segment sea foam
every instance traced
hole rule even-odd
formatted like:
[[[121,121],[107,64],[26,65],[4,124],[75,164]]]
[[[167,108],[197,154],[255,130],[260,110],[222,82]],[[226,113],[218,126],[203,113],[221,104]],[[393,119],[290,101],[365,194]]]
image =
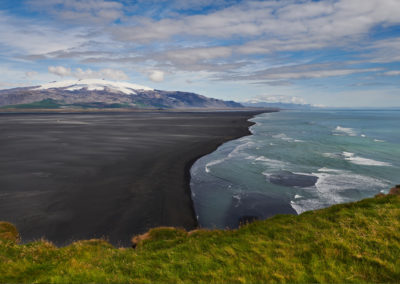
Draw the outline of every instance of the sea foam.
[[[350,136],[355,136],[357,135],[354,129],[353,128],[349,128],[338,126],[334,129],[334,131],[335,133],[340,135],[341,134],[347,135]]]
[[[316,172],[311,174],[319,178],[318,179],[315,186],[302,189],[302,196],[307,196],[304,198],[296,198],[291,203],[292,208],[299,214],[306,211],[318,209],[334,204],[342,203],[351,201],[352,199],[348,197],[347,191],[356,191],[361,188],[365,191],[375,192],[379,189],[388,187],[388,182],[362,175],[354,174],[348,171],[325,168],[321,168]]]
[[[357,156],[353,153],[347,152],[342,152],[342,156],[343,155],[345,160],[349,161],[354,164],[360,165],[373,166],[392,166],[391,164],[386,162],[378,161],[371,159],[361,157]]]
[[[208,173],[210,173],[210,167],[211,167],[224,162],[230,159],[238,156],[242,154],[242,150],[254,146],[255,143],[251,141],[247,141],[246,137],[241,140],[242,141],[246,141],[246,142],[235,147],[226,157],[219,159],[214,160],[209,162],[205,165],[205,171]],[[246,154],[245,160],[246,159],[251,159],[252,156]]]

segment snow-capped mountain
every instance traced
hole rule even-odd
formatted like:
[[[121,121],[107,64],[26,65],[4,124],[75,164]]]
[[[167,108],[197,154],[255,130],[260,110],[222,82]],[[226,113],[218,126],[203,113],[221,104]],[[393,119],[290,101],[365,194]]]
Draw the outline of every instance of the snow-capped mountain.
[[[243,106],[232,101],[224,101],[207,97],[193,93],[174,91],[164,91],[126,82],[120,82],[97,79],[84,79],[82,80],[73,80],[52,82],[38,86],[0,90],[0,107],[15,108],[106,108],[182,108],[232,108],[241,107]]]
[[[121,82],[109,81],[102,79],[82,79],[80,80],[56,81],[41,85],[40,87],[36,88],[36,90],[59,89],[70,91],[74,91],[79,90],[86,89],[90,91],[100,91],[121,92],[127,94],[136,94],[135,90],[143,90],[150,91],[155,90],[148,87],[130,83],[126,82]]]

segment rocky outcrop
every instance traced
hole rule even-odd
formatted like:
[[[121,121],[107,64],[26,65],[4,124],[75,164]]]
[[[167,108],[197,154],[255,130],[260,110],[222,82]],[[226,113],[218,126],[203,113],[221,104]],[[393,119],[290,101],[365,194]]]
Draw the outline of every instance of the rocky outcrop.
[[[392,195],[400,195],[400,185],[396,185],[396,186],[390,189],[389,194]]]

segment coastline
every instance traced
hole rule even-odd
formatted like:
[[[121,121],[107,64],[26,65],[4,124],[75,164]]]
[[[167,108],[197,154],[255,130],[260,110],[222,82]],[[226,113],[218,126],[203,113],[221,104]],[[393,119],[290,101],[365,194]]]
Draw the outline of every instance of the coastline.
[[[242,133],[237,132],[237,136],[234,136],[230,139],[223,141],[218,144],[214,145],[214,149],[206,153],[202,154],[201,154],[190,160],[185,164],[185,168],[184,170],[185,174],[185,178],[187,190],[190,199],[192,204],[192,211],[193,219],[195,220],[196,224],[196,228],[199,228],[196,211],[195,209],[194,202],[192,198],[192,190],[190,185],[191,179],[191,170],[192,166],[196,163],[197,160],[213,152],[219,148],[219,147],[225,143],[248,135],[252,135],[251,130],[250,132],[250,127],[256,123],[254,122],[249,121],[249,120],[257,115],[268,112],[272,112],[270,111],[263,111],[261,112],[257,112],[249,116],[246,120],[246,121],[248,125],[245,129],[244,128]]]
[[[197,227],[190,186],[190,168],[197,159],[212,152],[225,142],[250,134],[249,128],[253,123],[247,120],[254,116],[267,110],[230,112],[158,112],[119,114],[66,114],[55,115],[37,114],[31,115],[3,114],[2,126],[5,134],[0,140],[0,144],[7,154],[1,162],[0,188],[0,215],[2,220],[12,222],[18,226],[24,243],[44,237],[57,245],[65,245],[77,240],[104,237],[116,246],[129,246],[131,237],[159,226],[181,227],[190,230]],[[24,133],[26,140],[15,140],[19,133]]]

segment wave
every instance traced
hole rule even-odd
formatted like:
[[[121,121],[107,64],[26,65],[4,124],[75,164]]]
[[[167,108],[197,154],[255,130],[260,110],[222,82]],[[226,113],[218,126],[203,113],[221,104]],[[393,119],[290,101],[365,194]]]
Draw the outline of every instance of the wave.
[[[341,156],[340,154],[336,153],[322,153],[323,156],[329,158],[340,158]]]
[[[357,156],[356,157],[354,153],[346,152],[342,152],[342,156],[343,155],[345,160],[349,161],[354,164],[360,165],[373,166],[392,166],[390,163],[384,162],[366,158],[361,157]]]
[[[295,139],[290,137],[283,133],[279,133],[281,134],[272,135],[272,138],[279,139],[280,139],[287,142],[291,142],[302,143],[306,141],[304,141],[299,139]]]
[[[334,133],[335,131],[337,135],[344,134],[350,136],[357,136],[356,132],[353,128],[349,128],[338,126],[334,129]]]
[[[286,166],[287,164],[288,163],[279,160],[271,159],[268,158],[264,156],[260,156],[256,158],[255,161],[262,162],[269,166],[269,167],[276,168],[282,168]]]
[[[344,171],[342,170],[334,169],[323,167],[317,170],[320,172],[330,172],[343,173]]]
[[[241,150],[252,147],[255,143],[251,141],[248,141],[248,142],[241,144],[235,147],[226,157],[208,162],[205,166],[205,171],[208,173],[210,173],[210,167],[211,167],[224,162],[241,154]],[[246,155],[248,156],[244,159],[251,159],[254,157],[250,155]],[[242,141],[246,141],[249,139],[242,139]]]
[[[344,151],[341,153],[322,153],[323,156],[330,158],[339,159],[343,159],[357,165],[372,166],[392,166],[392,164],[385,162],[375,160],[358,156],[354,155],[356,154],[354,153]]]
[[[208,174],[210,171],[209,167],[219,164],[225,161],[226,159],[227,161],[227,158],[223,158],[221,159],[215,160],[208,162],[205,166],[205,170]]]
[[[289,137],[285,134],[284,133],[280,133],[280,134],[273,135],[272,137],[276,139],[280,139],[286,141],[293,141],[294,139],[290,137]]]
[[[249,148],[255,145],[255,143],[251,141],[249,141],[247,142],[239,145],[234,148],[227,156],[227,158],[231,158],[236,156],[240,154],[241,153],[240,151],[244,149]],[[248,139],[244,140],[244,139],[241,141],[245,141]]]
[[[355,194],[360,195],[359,189],[362,188],[363,194],[366,195],[373,195],[384,188],[388,187],[389,183],[375,178],[351,173],[351,172],[326,168],[321,168],[316,172],[311,174],[319,178],[314,186],[297,190],[300,192],[296,194],[295,199],[291,203],[292,208],[299,214],[304,213],[302,212],[323,208],[335,204],[347,202],[354,200],[355,199],[351,196]],[[296,196],[304,196],[304,198],[296,198]],[[298,194],[302,191],[302,195]]]

